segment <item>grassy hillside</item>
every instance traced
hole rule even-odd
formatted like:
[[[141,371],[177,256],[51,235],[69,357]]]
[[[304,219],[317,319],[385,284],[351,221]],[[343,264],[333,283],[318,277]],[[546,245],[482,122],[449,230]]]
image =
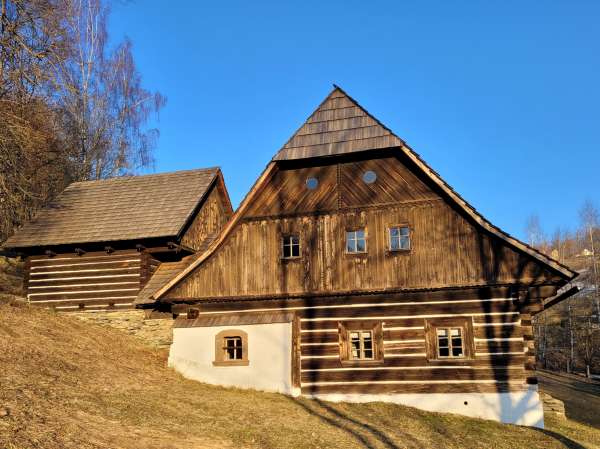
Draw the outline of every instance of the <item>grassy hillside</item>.
[[[0,448],[15,448],[209,448],[241,447],[280,448],[460,448],[522,448],[600,447],[600,431],[569,421],[550,421],[549,430],[544,431],[443,414],[428,413],[405,407],[379,403],[367,404],[332,404],[271,394],[214,387],[183,379],[165,366],[165,353],[143,346],[131,337],[118,331],[81,322],[67,316],[5,305],[0,307]]]

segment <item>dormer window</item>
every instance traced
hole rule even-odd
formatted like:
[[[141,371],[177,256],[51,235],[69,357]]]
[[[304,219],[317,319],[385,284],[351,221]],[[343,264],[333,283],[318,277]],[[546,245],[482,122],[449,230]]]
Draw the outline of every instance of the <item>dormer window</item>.
[[[300,258],[300,237],[297,235],[286,235],[282,237],[282,258],[287,259]]]

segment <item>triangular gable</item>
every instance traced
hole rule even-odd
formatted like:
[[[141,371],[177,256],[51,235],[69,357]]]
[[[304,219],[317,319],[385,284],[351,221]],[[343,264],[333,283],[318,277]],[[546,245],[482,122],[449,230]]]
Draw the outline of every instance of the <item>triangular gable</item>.
[[[404,142],[370,114],[340,88],[336,85],[333,90],[275,156],[272,160],[288,160],[328,156],[402,146]]]
[[[338,86],[334,86],[333,90],[305,123],[276,155],[259,178],[219,236],[205,252],[186,268],[175,276],[153,295],[154,299],[158,300],[202,263],[220,247],[255,198],[273,175],[277,161],[328,156],[386,148],[397,149],[403,153],[464,212],[485,230],[558,273],[567,282],[576,277],[578,273],[508,234],[492,224],[458,194],[405,143],[370,114]],[[374,133],[380,133],[380,136],[364,138],[366,131],[361,132],[355,131],[343,120],[365,117],[361,119],[362,126],[354,129],[370,129]],[[323,139],[320,143],[308,144],[319,140],[315,137],[302,138],[313,135]],[[311,125],[315,125],[315,133],[311,134]],[[335,126],[345,127],[337,131],[333,130]],[[373,148],[374,143],[381,146]],[[317,131],[321,126],[322,132]],[[343,118],[343,114],[350,114]]]

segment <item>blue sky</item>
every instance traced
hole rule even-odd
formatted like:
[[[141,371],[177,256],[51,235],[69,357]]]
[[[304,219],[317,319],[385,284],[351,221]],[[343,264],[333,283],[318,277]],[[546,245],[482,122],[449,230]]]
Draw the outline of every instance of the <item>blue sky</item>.
[[[113,41],[128,35],[133,41],[135,58],[147,89],[158,90],[169,99],[157,122],[161,135],[156,152],[156,172],[221,165],[234,206],[241,200],[270,159],[337,83],[409,144],[464,197],[496,225],[523,239],[526,218],[537,213],[547,233],[559,226],[576,227],[579,209],[585,198],[600,202],[600,1],[375,1],[171,2],[142,0],[113,3],[109,29]]]

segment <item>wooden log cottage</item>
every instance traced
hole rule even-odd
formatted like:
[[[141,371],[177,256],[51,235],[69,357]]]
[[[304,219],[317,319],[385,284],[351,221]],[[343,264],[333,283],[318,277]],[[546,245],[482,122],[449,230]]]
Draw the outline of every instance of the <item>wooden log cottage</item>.
[[[391,401],[435,411],[452,412],[526,425],[543,426],[543,414],[536,384],[531,316],[542,309],[544,299],[553,295],[577,273],[496,228],[445,183],[413,150],[337,86],[269,163],[228,223],[206,251],[154,283],[151,293],[138,296],[138,307],[171,310],[176,317],[169,364],[187,377],[211,383],[308,396],[337,401]]]
[[[26,257],[25,288],[29,303],[64,311],[79,311],[132,309],[134,301],[159,266],[164,263],[161,272],[165,272],[167,267],[178,267],[197,252],[205,249],[232,215],[232,208],[219,168],[211,168],[170,173],[123,177],[106,180],[72,183],[46,208],[4,243],[4,247]]]
[[[543,413],[537,387],[531,315],[543,309],[543,303],[578,274],[492,225],[449,186],[410,147],[337,86],[274,157],[233,214],[219,170],[205,170],[74,184],[51,206],[4,245],[28,254],[28,295],[31,302],[60,309],[131,307],[131,303],[153,315],[174,317],[169,365],[189,378],[211,383],[340,401],[390,401],[434,411],[450,412],[527,425],[543,427]]]

